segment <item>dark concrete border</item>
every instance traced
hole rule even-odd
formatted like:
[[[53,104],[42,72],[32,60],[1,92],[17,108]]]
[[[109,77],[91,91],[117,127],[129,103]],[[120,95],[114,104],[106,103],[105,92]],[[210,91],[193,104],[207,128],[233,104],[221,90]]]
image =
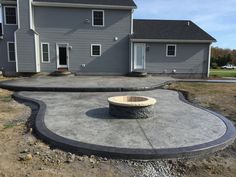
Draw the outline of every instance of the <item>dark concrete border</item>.
[[[236,130],[233,124],[226,118],[219,114],[196,105],[189,103],[184,97],[182,93],[179,93],[180,100],[184,101],[185,103],[190,104],[194,106],[209,112],[213,114],[223,121],[226,124],[227,128],[226,134],[214,141],[198,145],[180,148],[162,149],[131,149],[111,147],[102,146],[91,144],[84,143],[64,138],[55,134],[47,128],[44,122],[46,108],[46,104],[44,102],[34,99],[23,97],[19,93],[15,93],[14,96],[15,99],[20,102],[28,102],[32,104],[37,105],[38,111],[34,119],[34,129],[37,136],[44,141],[57,148],[74,153],[82,155],[94,155],[103,157],[123,159],[136,159],[149,160],[153,159],[174,158],[182,158],[198,156],[216,152],[225,148],[233,143],[235,139],[236,135]]]

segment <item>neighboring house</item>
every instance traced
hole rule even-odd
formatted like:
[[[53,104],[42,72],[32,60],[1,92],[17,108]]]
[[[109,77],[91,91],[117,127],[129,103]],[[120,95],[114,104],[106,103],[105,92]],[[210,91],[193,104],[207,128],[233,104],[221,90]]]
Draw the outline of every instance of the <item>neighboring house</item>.
[[[136,7],[135,3],[131,0],[26,0],[1,0],[3,17],[2,30],[2,40],[0,37],[0,68],[7,73],[12,73],[16,72],[23,73],[51,72],[63,69],[68,70],[75,73],[89,75],[124,75],[136,71],[144,71],[155,74],[174,74],[186,77],[207,77],[209,73],[210,57],[210,44],[216,40],[205,32],[191,21],[153,20],[133,20],[133,11]]]

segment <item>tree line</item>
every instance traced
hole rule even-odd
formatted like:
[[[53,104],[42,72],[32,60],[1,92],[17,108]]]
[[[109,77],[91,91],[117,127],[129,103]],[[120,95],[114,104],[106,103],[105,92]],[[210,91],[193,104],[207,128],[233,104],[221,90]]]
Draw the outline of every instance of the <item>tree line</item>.
[[[236,65],[236,50],[226,49],[221,48],[217,47],[212,47],[211,54],[211,67],[215,69],[225,65],[230,64]]]

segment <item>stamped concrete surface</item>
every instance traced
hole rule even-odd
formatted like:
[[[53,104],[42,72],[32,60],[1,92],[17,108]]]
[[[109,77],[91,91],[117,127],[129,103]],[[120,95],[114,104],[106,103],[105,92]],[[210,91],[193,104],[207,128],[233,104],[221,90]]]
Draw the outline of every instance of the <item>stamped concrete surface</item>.
[[[29,87],[35,87],[39,88],[42,87],[46,88],[50,87],[55,88],[143,88],[157,86],[161,85],[166,82],[176,80],[170,77],[163,77],[151,76],[143,78],[119,76],[73,76],[57,77],[43,76],[39,76],[41,77],[37,77],[23,78],[5,82],[0,84],[8,86]]]
[[[47,107],[45,118],[45,123],[47,128],[56,134],[62,137],[84,143],[103,146],[112,147],[134,149],[163,149],[187,147],[211,142],[220,138],[226,133],[227,128],[224,122],[216,116],[208,112],[190,105],[181,101],[177,92],[165,90],[153,90],[155,91],[120,93],[73,93],[37,92],[21,92],[20,95],[42,101],[46,103]],[[120,119],[111,117],[108,113],[108,105],[107,98],[113,96],[120,96],[123,95],[139,95],[153,97],[158,101],[155,107],[155,117],[142,120]]]

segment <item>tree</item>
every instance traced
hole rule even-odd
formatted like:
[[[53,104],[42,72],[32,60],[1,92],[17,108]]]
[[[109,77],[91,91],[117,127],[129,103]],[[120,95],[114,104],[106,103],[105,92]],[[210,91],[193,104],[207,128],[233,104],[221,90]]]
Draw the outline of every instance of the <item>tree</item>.
[[[215,68],[226,65],[227,64],[235,64],[236,56],[236,50],[224,49],[217,47],[212,47],[211,54],[211,67],[214,68]]]

